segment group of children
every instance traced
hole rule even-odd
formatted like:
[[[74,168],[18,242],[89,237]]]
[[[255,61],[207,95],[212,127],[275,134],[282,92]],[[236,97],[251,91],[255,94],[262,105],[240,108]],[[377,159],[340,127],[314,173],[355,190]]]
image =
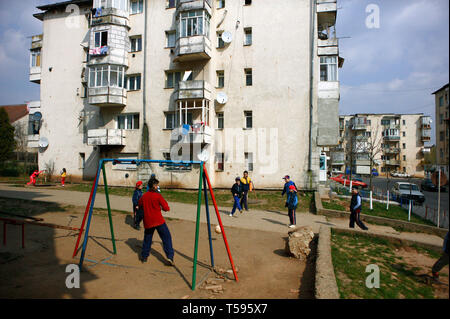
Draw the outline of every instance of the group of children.
[[[40,174],[44,172],[44,170],[40,171],[36,170],[30,175],[30,181],[26,184],[36,186],[37,178],[38,178]],[[65,185],[65,180],[67,173],[65,168],[64,167],[60,173],[61,177],[61,186],[64,187]]]

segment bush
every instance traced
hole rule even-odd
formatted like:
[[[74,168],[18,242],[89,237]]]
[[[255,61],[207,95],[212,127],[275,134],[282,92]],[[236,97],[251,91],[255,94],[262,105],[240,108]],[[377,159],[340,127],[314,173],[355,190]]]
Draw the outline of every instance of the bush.
[[[16,167],[3,167],[5,168],[0,168],[0,176],[9,177],[18,177],[20,174],[19,169]]]

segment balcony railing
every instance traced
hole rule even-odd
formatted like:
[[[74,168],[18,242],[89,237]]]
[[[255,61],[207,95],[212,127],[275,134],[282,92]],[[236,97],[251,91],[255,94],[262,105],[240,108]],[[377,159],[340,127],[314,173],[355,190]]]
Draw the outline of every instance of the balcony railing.
[[[116,145],[118,146],[125,145],[125,130],[119,129],[92,129],[88,131],[88,145],[102,146],[107,145]]]
[[[384,150],[384,153],[389,154],[396,154],[400,153],[400,148],[392,147],[390,148],[386,148],[382,149]]]
[[[400,165],[400,161],[398,160],[386,160],[385,163],[385,165],[395,166],[399,166]]]
[[[127,99],[127,93],[126,89],[118,87],[100,87],[96,88],[89,88],[88,96],[89,104],[90,104],[102,107],[103,106],[125,106]]]
[[[391,124],[387,124],[383,125],[383,129],[400,129],[400,124],[396,123],[389,123]]]
[[[211,49],[211,43],[206,35],[195,35],[197,36],[182,37],[178,38],[176,42],[175,53],[175,57],[174,62],[178,62],[201,60],[210,59],[212,50]]]
[[[388,141],[396,141],[400,140],[400,136],[398,135],[385,135],[383,138]]]
[[[178,140],[178,143],[188,144],[192,144],[196,143],[200,144],[202,143],[211,144],[213,140],[213,129],[208,126],[197,124],[189,125],[179,127],[172,130],[172,140]]]
[[[205,9],[211,14],[212,3],[211,5],[212,0],[178,0],[177,3],[177,10],[176,8],[177,13],[181,11],[188,11],[201,9]]]
[[[421,128],[426,129],[431,129],[431,117],[427,116],[422,116],[421,119]]]
[[[190,81],[180,81],[177,88],[178,94],[178,99],[203,99],[212,100],[212,89],[211,85],[207,82],[202,80],[194,80]]]
[[[38,134],[31,134],[33,135],[28,135],[27,140],[27,147],[32,148],[37,148],[39,147],[38,142],[39,144],[40,135]]]

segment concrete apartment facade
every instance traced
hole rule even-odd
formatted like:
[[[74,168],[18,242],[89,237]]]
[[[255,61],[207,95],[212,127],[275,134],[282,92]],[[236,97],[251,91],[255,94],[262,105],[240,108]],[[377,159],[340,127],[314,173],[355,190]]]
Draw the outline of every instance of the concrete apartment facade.
[[[420,113],[418,114],[364,114],[344,115],[340,116],[339,124],[340,134],[340,146],[331,148],[330,153],[331,162],[329,166],[331,170],[346,172],[351,168],[356,173],[367,175],[370,174],[370,166],[376,169],[380,175],[396,171],[405,172],[414,177],[424,177],[423,161],[425,153],[430,151],[429,146],[424,145],[431,140],[431,117]]]
[[[29,135],[29,146],[39,148],[39,167],[54,160],[56,171],[66,168],[73,181],[94,179],[100,158],[197,160],[208,157],[206,165],[214,187],[228,187],[247,169],[257,188],[281,187],[283,175],[291,175],[297,185],[303,187],[316,186],[319,182],[319,160],[324,149],[338,144],[339,69],[344,61],[339,56],[338,39],[332,33],[336,19],[337,1],[311,0],[259,1],[167,0],[79,0],[62,2],[38,7],[41,12],[33,15],[43,22],[43,33],[32,38],[30,65],[30,81],[40,84],[41,98],[30,105],[30,114],[38,112],[41,116],[38,134]],[[199,164],[182,167],[153,165],[107,164],[108,184],[131,186],[139,179],[146,181],[153,172],[165,187],[198,188]]]
[[[449,168],[449,84],[447,84],[438,90],[432,93],[435,98],[435,106],[436,148],[436,164],[443,165],[443,169],[448,176]]]

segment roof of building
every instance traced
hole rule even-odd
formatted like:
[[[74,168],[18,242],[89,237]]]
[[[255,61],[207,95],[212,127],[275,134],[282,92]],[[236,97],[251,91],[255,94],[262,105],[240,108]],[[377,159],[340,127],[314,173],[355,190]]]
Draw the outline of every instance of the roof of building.
[[[443,90],[444,90],[444,89],[449,87],[449,83],[448,83],[442,87],[431,94],[433,95]]]
[[[409,115],[413,115],[430,116],[428,115],[424,115],[424,113],[357,113],[355,114],[343,114],[339,115],[340,117],[351,116],[368,116],[372,115],[385,116],[398,116]]]
[[[9,122],[12,123],[22,118],[27,115],[28,115],[29,111],[28,110],[27,104],[22,104],[18,105],[0,105],[0,108],[4,108],[7,113],[9,118]]]
[[[91,3],[92,5],[93,0],[71,0],[73,1],[68,1],[58,2],[51,4],[37,6],[37,8],[44,11],[44,10],[55,9],[57,8],[66,6],[70,4],[77,4],[75,5],[87,4]]]

